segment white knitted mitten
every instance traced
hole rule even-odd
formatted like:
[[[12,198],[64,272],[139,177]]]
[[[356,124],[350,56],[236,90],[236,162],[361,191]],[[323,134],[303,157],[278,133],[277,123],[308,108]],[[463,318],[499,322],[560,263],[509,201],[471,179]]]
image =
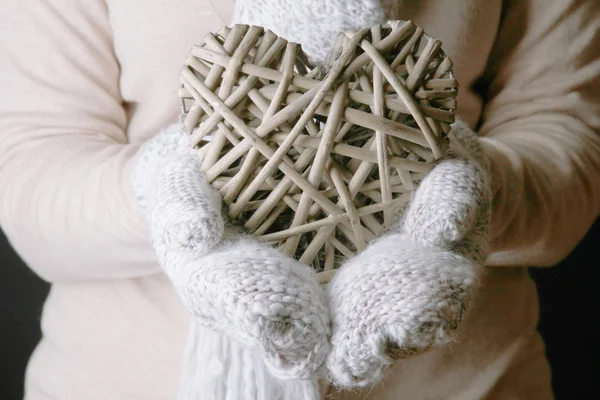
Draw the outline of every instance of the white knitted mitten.
[[[354,31],[383,22],[385,17],[380,0],[240,0],[236,0],[233,15],[233,23],[240,23],[261,26],[271,30],[276,34],[288,40],[301,44],[302,48],[310,57],[313,62],[318,63],[322,62],[339,34],[349,30]]]
[[[365,387],[377,383],[382,377],[384,367],[399,359],[419,354],[431,347],[450,343],[455,336],[477,285],[488,250],[488,230],[490,214],[491,191],[488,165],[474,133],[461,122],[457,122],[450,133],[451,145],[448,154],[421,182],[405,212],[391,232],[373,242],[362,252],[345,263],[331,282],[328,289],[333,326],[332,343],[333,348],[327,360],[330,380],[339,387]]]
[[[198,321],[235,339],[260,354],[273,375],[284,379],[313,377],[323,363],[329,347],[329,318],[325,295],[312,270],[271,247],[236,233],[229,233],[224,227],[218,194],[211,188],[200,171],[200,163],[185,134],[176,126],[172,126],[143,145],[139,152],[133,175],[133,186],[137,201],[149,218],[154,248],[160,262],[185,304]]]

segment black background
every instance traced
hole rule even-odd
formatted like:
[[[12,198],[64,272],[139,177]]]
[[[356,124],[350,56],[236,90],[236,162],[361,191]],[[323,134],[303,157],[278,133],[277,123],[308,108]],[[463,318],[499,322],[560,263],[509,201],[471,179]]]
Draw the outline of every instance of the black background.
[[[553,387],[558,400],[592,398],[592,390],[600,378],[600,350],[597,323],[600,303],[597,295],[600,291],[600,281],[595,278],[600,265],[597,249],[600,245],[600,223],[598,220],[587,236],[566,260],[554,268],[530,270],[538,285],[541,307],[541,316],[539,328],[547,344],[547,352],[553,372]],[[49,287],[31,272],[12,250],[0,231],[0,400],[15,400],[22,399],[23,376],[26,362],[40,337],[39,318],[43,302]]]

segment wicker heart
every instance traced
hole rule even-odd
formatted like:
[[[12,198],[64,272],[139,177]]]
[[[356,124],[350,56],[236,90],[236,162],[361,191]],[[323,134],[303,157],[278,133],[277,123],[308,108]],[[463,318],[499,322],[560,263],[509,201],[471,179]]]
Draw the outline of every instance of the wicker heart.
[[[206,36],[201,44],[193,47],[182,71],[180,95],[183,123],[198,151],[206,177],[223,197],[232,221],[239,224],[260,239],[279,247],[302,262],[311,265],[325,277],[346,258],[365,248],[366,244],[392,226],[394,215],[406,205],[414,185],[444,152],[445,136],[454,120],[455,100],[458,85],[451,71],[452,63],[440,48],[440,42],[429,37],[411,22],[396,21],[350,34],[341,34],[323,66],[313,67],[300,47],[256,26],[237,25]]]

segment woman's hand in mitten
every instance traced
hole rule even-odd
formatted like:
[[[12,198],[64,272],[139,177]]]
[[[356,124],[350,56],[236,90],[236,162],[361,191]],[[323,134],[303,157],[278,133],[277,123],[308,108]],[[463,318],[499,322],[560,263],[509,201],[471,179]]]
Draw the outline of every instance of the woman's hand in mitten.
[[[259,351],[273,375],[282,378],[307,378],[314,375],[325,359],[329,346],[329,315],[325,296],[312,270],[269,246],[247,237],[225,233],[219,196],[209,185],[200,169],[200,163],[185,134],[176,126],[172,126],[143,145],[140,149],[134,171],[134,189],[137,201],[148,216],[154,247],[160,262],[187,307],[199,321],[238,340],[248,347]]]
[[[333,383],[341,387],[363,387],[372,385],[381,379],[384,367],[396,360],[419,354],[434,346],[443,345],[452,341],[473,295],[488,251],[488,232],[491,195],[488,168],[475,134],[461,122],[456,122],[450,134],[451,143],[448,155],[425,176],[399,222],[388,234],[371,243],[364,251],[346,262],[331,282],[328,289],[332,319],[332,350],[327,361],[329,376]]]

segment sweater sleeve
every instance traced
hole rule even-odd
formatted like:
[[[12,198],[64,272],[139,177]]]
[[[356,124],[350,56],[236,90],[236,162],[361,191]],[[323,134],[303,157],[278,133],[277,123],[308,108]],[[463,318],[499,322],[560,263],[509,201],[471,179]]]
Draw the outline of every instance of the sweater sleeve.
[[[494,201],[491,232],[492,248],[489,264],[499,266],[552,266],[567,256],[585,234],[600,212],[600,8],[597,0],[511,0],[506,2],[498,37],[490,58],[484,82],[488,82],[482,125],[479,130],[493,169]]]
[[[0,128],[0,225],[16,250],[30,267],[41,277],[52,282],[135,277],[159,271],[144,222],[134,202],[130,187],[131,160],[137,149],[136,145],[128,144],[126,134],[127,118],[119,93],[119,66],[113,53],[107,8],[102,0],[71,1],[67,0],[3,0],[0,5]]]

